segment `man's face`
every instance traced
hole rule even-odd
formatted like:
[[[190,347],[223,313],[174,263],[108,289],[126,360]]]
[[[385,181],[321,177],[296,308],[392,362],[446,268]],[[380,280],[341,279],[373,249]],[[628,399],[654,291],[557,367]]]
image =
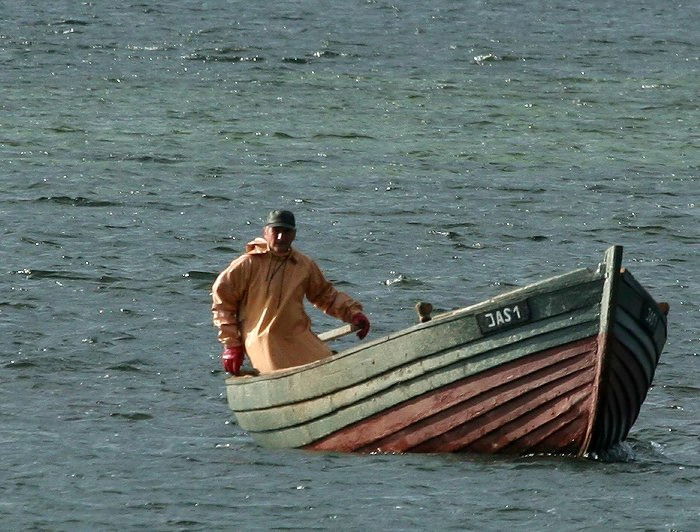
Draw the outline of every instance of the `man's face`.
[[[275,253],[282,254],[286,253],[291,249],[291,245],[295,238],[296,234],[296,230],[282,227],[277,227],[265,226],[263,232],[263,236],[269,246]]]

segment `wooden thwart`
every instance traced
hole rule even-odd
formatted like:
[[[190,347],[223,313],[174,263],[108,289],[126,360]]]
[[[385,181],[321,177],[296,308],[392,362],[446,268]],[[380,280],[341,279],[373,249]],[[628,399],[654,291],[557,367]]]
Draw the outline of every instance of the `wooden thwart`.
[[[332,341],[340,338],[360,329],[352,324],[347,324],[340,327],[318,334],[319,339],[325,342]]]

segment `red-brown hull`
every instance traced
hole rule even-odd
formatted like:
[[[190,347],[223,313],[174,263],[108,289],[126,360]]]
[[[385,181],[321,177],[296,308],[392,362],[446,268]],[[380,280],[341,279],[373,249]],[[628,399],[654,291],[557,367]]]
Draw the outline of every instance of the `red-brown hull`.
[[[470,377],[431,392],[373,416],[308,445],[306,449],[369,452],[444,452],[467,451],[492,453],[499,452],[548,452],[579,453],[584,445],[587,427],[595,409],[591,388],[595,379],[595,359],[598,343],[596,338],[590,338],[567,345],[550,349]]]

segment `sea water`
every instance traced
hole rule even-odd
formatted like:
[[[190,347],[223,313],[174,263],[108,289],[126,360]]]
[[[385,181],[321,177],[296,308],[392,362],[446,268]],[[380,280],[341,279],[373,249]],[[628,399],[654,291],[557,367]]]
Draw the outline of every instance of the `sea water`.
[[[0,521],[6,530],[414,530],[593,529],[696,530],[700,521],[700,333],[700,260],[698,82],[700,10],[695,2],[475,1],[389,2],[380,0],[256,2],[212,1],[43,2],[0,1],[0,290]],[[461,307],[535,280],[583,266],[595,267],[608,245],[624,245],[624,263],[658,300],[670,302],[669,338],[647,400],[626,444],[604,460],[458,455],[349,455],[259,448],[237,425],[226,404],[223,373],[209,307],[211,281],[259,232],[265,216],[273,208],[293,209],[299,222],[297,248],[315,258],[330,280],[364,303],[375,338],[415,323],[414,302],[429,301],[440,311]],[[341,324],[310,309],[317,331]]]

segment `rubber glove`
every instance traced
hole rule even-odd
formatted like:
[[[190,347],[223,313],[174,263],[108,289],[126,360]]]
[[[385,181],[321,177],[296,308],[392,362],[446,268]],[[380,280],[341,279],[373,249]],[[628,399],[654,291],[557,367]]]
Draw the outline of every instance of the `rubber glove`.
[[[221,356],[222,365],[225,371],[234,375],[239,375],[240,369],[243,363],[244,357],[244,347],[240,345],[238,346],[229,346],[225,348]]]
[[[359,312],[354,315],[351,322],[354,326],[358,327],[357,335],[359,339],[364,339],[368,333],[370,329],[370,322],[368,318],[363,313]]]

